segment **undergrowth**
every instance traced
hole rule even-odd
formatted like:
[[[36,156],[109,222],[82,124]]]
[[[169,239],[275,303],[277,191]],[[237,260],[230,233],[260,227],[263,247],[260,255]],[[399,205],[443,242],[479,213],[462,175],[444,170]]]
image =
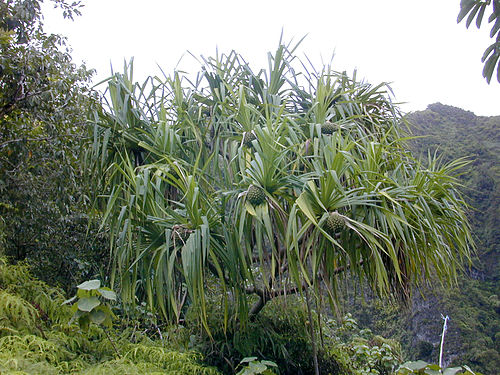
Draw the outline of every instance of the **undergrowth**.
[[[99,374],[161,374],[180,375],[184,374],[205,375],[220,374],[216,369],[201,364],[202,355],[193,351],[183,351],[178,348],[173,348],[161,340],[153,340],[141,333],[129,329],[110,331],[121,357],[116,355],[102,328],[93,325],[85,335],[76,325],[67,325],[72,314],[69,307],[61,305],[65,299],[61,290],[51,287],[32,277],[27,266],[23,264],[9,265],[5,259],[0,258],[0,374],[7,374]]]
[[[272,363],[278,365],[280,375],[293,374],[313,374],[312,353],[308,319],[299,296],[272,300],[254,321],[249,322],[246,330],[241,328],[236,320],[224,328],[223,309],[214,297],[210,304],[209,319],[211,338],[201,329],[192,312],[187,314],[184,326],[169,327],[161,326],[139,306],[135,309],[136,316],[127,313],[107,332],[112,338],[111,342],[101,326],[90,324],[88,331],[83,332],[77,324],[68,324],[72,315],[71,307],[62,304],[65,298],[61,290],[49,286],[31,275],[28,267],[23,264],[11,265],[4,259],[0,258],[0,374],[97,374],[114,375],[138,374],[203,375],[234,374],[242,367],[241,362],[256,357],[255,363]],[[401,359],[398,344],[374,335],[368,330],[360,330],[351,316],[346,316],[341,323],[325,317],[321,319],[322,335],[318,356],[321,373],[335,375],[385,375],[390,373]]]
[[[212,337],[197,334],[200,330],[193,321],[196,315],[189,312],[186,317],[186,325],[191,334],[190,346],[203,354],[207,363],[216,367],[225,374],[233,374],[237,372],[240,361],[247,357],[254,357],[274,362],[279,366],[279,375],[303,375],[314,374],[312,347],[309,329],[310,324],[300,296],[289,296],[285,298],[276,298],[267,303],[255,320],[248,322],[248,327],[243,331],[237,321],[229,322],[225,328],[223,306],[217,300],[216,292],[207,305],[208,322]],[[373,334],[370,330],[361,330],[349,314],[339,321],[321,315],[321,335],[318,356],[320,374],[331,375],[387,375],[393,372],[402,360],[400,347],[398,343]],[[316,335],[319,338],[318,322],[315,323]]]

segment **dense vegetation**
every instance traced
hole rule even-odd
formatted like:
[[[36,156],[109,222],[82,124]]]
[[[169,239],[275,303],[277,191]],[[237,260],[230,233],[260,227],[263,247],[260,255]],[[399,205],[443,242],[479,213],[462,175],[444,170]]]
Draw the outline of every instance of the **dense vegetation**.
[[[68,324],[71,313],[70,308],[62,305],[65,299],[61,290],[49,286],[31,276],[27,267],[23,265],[9,266],[4,259],[0,259],[0,370],[2,374],[138,374],[218,374],[218,370],[198,364],[201,357],[198,353],[173,349],[169,342],[150,339],[135,327],[120,327],[111,333],[120,353],[119,358],[115,353],[112,342],[108,340],[103,328],[93,325],[87,333],[83,334],[77,326]]]
[[[210,321],[213,332],[213,340],[199,335],[199,329],[195,321],[188,320],[183,326],[164,327],[152,324],[151,317],[139,308],[135,312],[133,320],[125,318],[116,320],[113,328],[108,329],[92,323],[84,333],[76,324],[68,325],[73,310],[66,305],[62,305],[64,298],[62,290],[52,287],[32,277],[26,264],[9,265],[0,257],[0,372],[7,374],[68,374],[221,374],[216,368],[203,365],[201,352],[206,353],[205,361],[227,371],[223,373],[231,374],[245,366],[236,366],[244,356],[257,355],[261,358],[271,358],[279,364],[282,373],[299,374],[312,373],[311,346],[307,330],[308,319],[300,303],[292,298],[286,303],[276,301],[269,305],[262,317],[251,325],[253,329],[232,338],[221,330],[223,313],[216,303],[211,304]],[[401,361],[397,343],[375,335],[368,330],[360,330],[353,319],[347,316],[341,325],[330,319],[321,322],[325,333],[320,360],[322,373],[362,375],[367,374],[386,374]]]
[[[44,34],[39,1],[1,1],[0,42],[2,53],[0,64],[0,257],[0,287],[0,373],[97,373],[246,374],[279,372],[283,374],[389,374],[403,361],[398,343],[358,328],[351,316],[339,317],[337,301],[357,280],[376,296],[394,301],[408,299],[413,284],[424,288],[430,276],[440,277],[444,285],[455,280],[462,264],[469,259],[472,242],[463,200],[454,173],[465,164],[451,156],[445,163],[432,156],[424,164],[411,156],[402,132],[406,122],[389,98],[385,85],[373,86],[329,67],[296,73],[305,67],[293,56],[294,46],[280,44],[275,54],[269,54],[269,69],[255,73],[236,52],[205,60],[200,74],[191,82],[178,73],[163,79],[150,77],[141,85],[132,80],[132,64],[110,78],[102,97],[89,89],[90,70],[74,65],[63,38]],[[79,4],[53,0],[69,18],[78,13]],[[493,212],[490,218],[473,217],[474,224],[497,220]],[[483,255],[495,257],[495,241],[491,243]],[[63,304],[65,293],[76,291],[77,295]],[[412,373],[412,363],[400,373]],[[492,331],[497,327],[487,322],[485,329]]]
[[[89,88],[91,73],[85,66],[77,66],[73,63],[64,38],[57,35],[48,35],[43,32],[42,17],[38,1],[0,1],[0,125],[0,225],[5,254],[16,260],[26,259],[37,266],[35,270],[41,278],[64,285],[75,284],[83,277],[95,271],[95,261],[103,256],[103,241],[96,236],[91,239],[87,237],[87,221],[86,216],[89,204],[89,187],[81,170],[82,139],[86,136],[85,117],[94,100]],[[54,1],[65,9],[70,9],[64,2]],[[66,14],[72,16],[75,10]]]

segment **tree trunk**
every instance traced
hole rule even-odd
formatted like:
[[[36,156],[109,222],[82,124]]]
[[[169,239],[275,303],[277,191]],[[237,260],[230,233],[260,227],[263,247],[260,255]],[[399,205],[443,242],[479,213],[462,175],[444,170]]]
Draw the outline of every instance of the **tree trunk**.
[[[315,334],[314,329],[314,322],[312,316],[311,309],[309,292],[307,287],[305,288],[306,302],[308,312],[308,316],[310,333],[312,344],[313,355],[313,359],[315,375],[320,375],[319,370],[317,351]]]

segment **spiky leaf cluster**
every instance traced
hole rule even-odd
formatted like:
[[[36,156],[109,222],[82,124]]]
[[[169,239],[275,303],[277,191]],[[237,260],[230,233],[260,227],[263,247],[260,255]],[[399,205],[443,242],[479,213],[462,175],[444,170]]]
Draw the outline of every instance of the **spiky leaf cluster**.
[[[122,284],[122,300],[126,303],[143,301],[172,321],[181,320],[186,299],[199,311],[200,322],[207,328],[206,279],[210,273],[216,278],[219,287],[229,289],[235,313],[242,325],[265,304],[248,306],[252,301],[248,294],[280,296],[301,288],[304,280],[334,289],[341,268],[362,275],[381,296],[391,294],[391,280],[419,280],[435,271],[444,277],[452,277],[461,260],[469,258],[471,238],[462,200],[451,175],[462,163],[441,166],[433,160],[424,167],[407,153],[399,128],[403,119],[384,85],[373,86],[327,68],[321,73],[309,73],[307,86],[296,86],[293,49],[281,44],[275,54],[270,56],[271,69],[255,75],[242,57],[234,52],[207,61],[199,86],[184,89],[178,72],[161,87],[155,85],[150,93],[147,85],[133,83],[131,67],[109,80],[110,106],[95,115],[95,134],[103,134],[95,142],[93,159],[106,187],[103,217],[113,231],[113,263]],[[327,236],[316,220],[325,213],[326,208],[349,213],[349,231],[343,231],[341,236]],[[119,139],[140,145],[145,151],[140,169],[135,165],[133,149]],[[191,228],[190,237],[185,241],[172,241],[172,233],[179,227]],[[342,229],[341,214],[335,214],[324,223],[334,232]],[[250,151],[239,146],[250,143],[252,135],[244,129],[256,129],[259,144]],[[314,137],[322,120],[334,118],[334,123],[325,123],[322,132],[330,136]],[[200,117],[200,107],[213,108],[213,117]],[[182,116],[174,109],[180,101],[189,104]],[[349,131],[335,132],[336,125],[349,123]],[[332,243],[343,251],[331,252]],[[237,191],[240,186],[249,186],[246,192]],[[343,97],[332,107],[332,98]]]

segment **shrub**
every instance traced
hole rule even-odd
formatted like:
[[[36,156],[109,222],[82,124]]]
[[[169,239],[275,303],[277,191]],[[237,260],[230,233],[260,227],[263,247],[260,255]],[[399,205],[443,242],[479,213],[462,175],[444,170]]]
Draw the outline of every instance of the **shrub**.
[[[208,321],[212,338],[205,334],[200,334],[199,324],[195,318],[197,314],[191,311],[187,314],[186,326],[191,332],[191,346],[204,354],[206,362],[221,369],[225,374],[233,374],[241,360],[246,357],[255,357],[260,360],[268,360],[278,364],[279,374],[314,374],[313,358],[308,319],[303,306],[303,302],[299,296],[287,296],[287,298],[277,298],[267,304],[263,311],[245,328],[240,326],[237,322],[230,322],[225,331],[224,326],[224,309],[212,298],[208,304]],[[332,319],[321,319],[323,337],[318,354],[320,374],[334,374],[354,375],[377,374],[383,375],[391,373],[401,361],[399,343],[372,334],[370,330],[360,330],[354,320],[348,314],[341,324]]]

